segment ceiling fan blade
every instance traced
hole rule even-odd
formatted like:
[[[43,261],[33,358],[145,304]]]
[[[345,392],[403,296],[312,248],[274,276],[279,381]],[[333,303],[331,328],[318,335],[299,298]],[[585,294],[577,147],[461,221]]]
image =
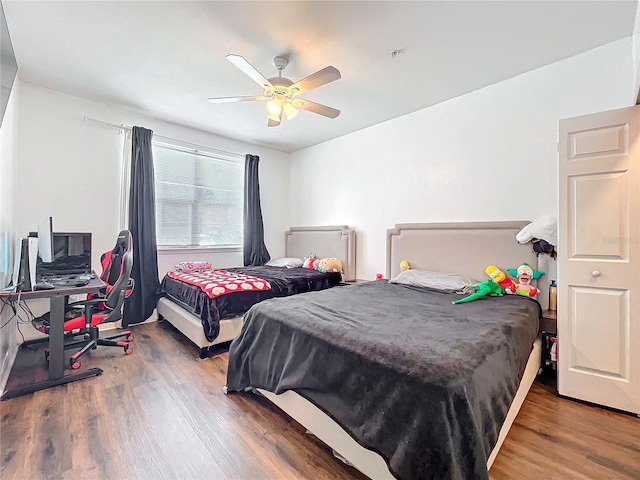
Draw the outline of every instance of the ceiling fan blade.
[[[335,118],[340,115],[340,110],[320,104],[306,100],[300,99],[296,99],[296,104],[301,103],[299,108],[318,114],[331,118]]]
[[[339,70],[332,66],[329,66],[295,83],[289,87],[289,90],[298,89],[295,93],[296,95],[304,93],[341,78]]]
[[[225,57],[237,67],[252,79],[265,90],[268,86],[269,87],[273,88],[273,86],[269,80],[268,80],[260,73],[245,59],[241,55],[230,54]]]
[[[268,127],[275,127],[280,125],[282,117],[282,112],[280,112],[280,114],[278,117],[277,121],[273,120],[270,118],[269,117],[268,123]]]
[[[268,98],[264,96],[245,96],[241,97],[211,97],[207,100],[213,103],[232,103],[246,101],[254,101],[267,100]]]

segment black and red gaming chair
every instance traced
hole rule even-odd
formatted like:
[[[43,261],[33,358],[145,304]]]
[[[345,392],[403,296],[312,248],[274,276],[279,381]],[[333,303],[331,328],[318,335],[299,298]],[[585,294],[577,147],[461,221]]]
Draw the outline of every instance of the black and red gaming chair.
[[[99,337],[98,324],[117,321],[121,319],[125,299],[129,297],[134,287],[134,280],[130,277],[133,264],[133,244],[130,230],[124,230],[119,233],[115,247],[101,256],[102,272],[100,278],[107,284],[104,293],[97,295],[89,295],[86,300],[70,303],[65,309],[65,321],[64,325],[65,337],[65,349],[81,346],[83,347],[71,356],[70,363],[73,369],[80,368],[79,358],[90,350],[96,349],[98,345],[122,347],[127,355],[132,353],[132,349],[128,343],[134,340],[130,330],[122,331],[113,335]],[[48,315],[39,318],[34,325],[38,330],[44,333],[49,333]],[[66,340],[81,335],[85,336],[82,340],[66,341]],[[48,349],[45,353],[48,361]]]

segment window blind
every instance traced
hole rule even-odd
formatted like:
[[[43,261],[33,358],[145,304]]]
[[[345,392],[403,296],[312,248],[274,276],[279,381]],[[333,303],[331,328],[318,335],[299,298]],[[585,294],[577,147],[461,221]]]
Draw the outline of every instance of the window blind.
[[[214,153],[199,151],[189,151],[177,147],[154,144],[153,149],[155,171],[156,215],[157,240],[159,246],[170,247],[237,247],[243,245],[243,184],[244,164],[238,160],[225,158]]]

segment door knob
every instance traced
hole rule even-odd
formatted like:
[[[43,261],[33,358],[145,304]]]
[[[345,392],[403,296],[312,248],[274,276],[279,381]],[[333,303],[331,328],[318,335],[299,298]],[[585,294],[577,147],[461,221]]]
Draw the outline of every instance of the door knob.
[[[599,277],[601,274],[602,273],[597,270],[595,270],[591,273],[592,277]]]

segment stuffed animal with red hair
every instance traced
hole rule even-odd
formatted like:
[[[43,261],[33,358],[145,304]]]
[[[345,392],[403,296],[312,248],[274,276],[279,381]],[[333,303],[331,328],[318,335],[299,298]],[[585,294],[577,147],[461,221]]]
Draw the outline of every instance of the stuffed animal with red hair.
[[[315,253],[310,253],[306,258],[305,256],[302,267],[305,268],[317,270],[319,265],[320,261]]]

